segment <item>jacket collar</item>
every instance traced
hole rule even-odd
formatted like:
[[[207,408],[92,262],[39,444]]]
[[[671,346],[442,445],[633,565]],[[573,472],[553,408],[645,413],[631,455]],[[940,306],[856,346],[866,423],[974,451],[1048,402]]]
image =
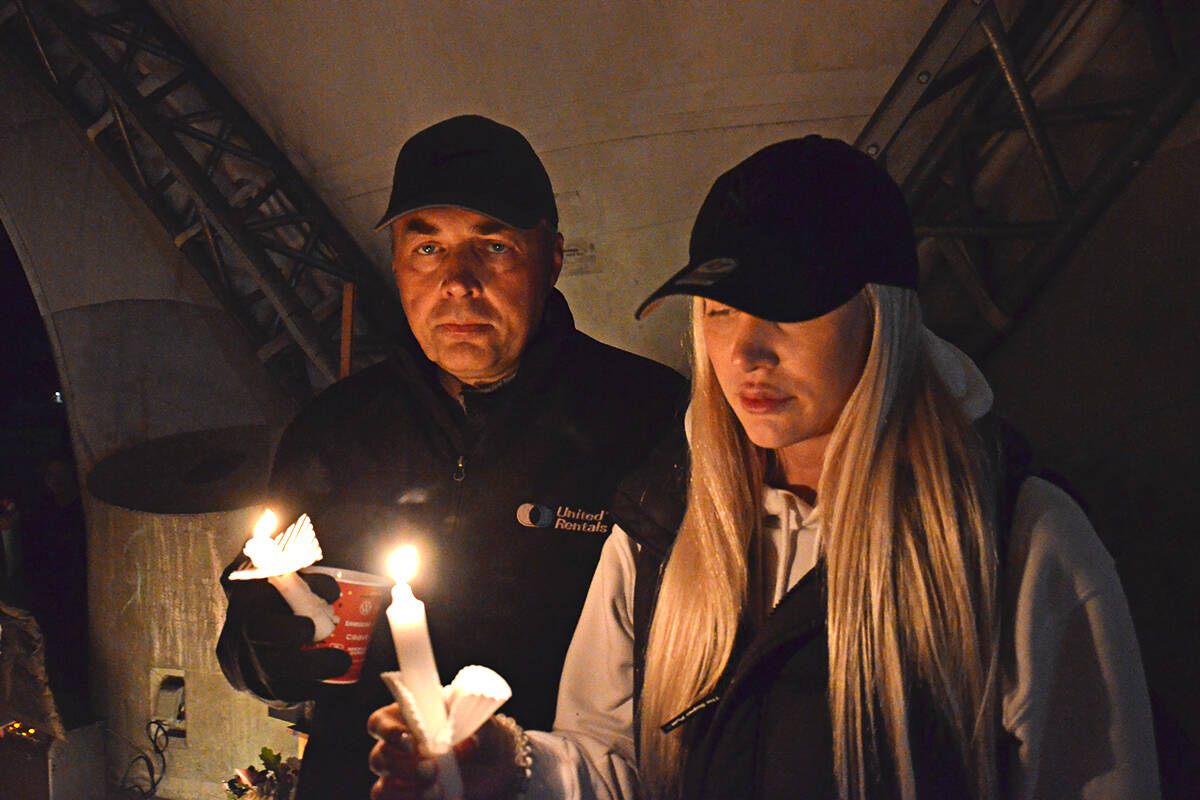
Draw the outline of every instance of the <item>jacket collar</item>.
[[[439,381],[437,366],[426,357],[407,322],[403,320],[397,335],[397,345],[387,361],[390,368],[428,410],[450,437],[460,452],[464,449],[463,433],[464,421],[462,409],[446,394]],[[497,395],[488,402],[510,402],[508,398],[538,389],[548,378],[563,346],[575,330],[574,320],[566,301],[559,290],[552,288],[547,298],[542,320],[522,354],[516,377],[493,394]]]

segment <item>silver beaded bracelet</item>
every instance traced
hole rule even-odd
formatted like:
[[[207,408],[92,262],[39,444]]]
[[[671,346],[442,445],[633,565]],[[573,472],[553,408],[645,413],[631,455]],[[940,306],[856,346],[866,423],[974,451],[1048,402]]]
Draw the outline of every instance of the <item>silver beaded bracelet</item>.
[[[525,731],[511,717],[501,714],[495,714],[494,719],[499,727],[508,735],[512,744],[514,756],[513,764],[516,769],[511,787],[513,797],[519,796],[525,791],[532,777],[532,758],[531,743]]]

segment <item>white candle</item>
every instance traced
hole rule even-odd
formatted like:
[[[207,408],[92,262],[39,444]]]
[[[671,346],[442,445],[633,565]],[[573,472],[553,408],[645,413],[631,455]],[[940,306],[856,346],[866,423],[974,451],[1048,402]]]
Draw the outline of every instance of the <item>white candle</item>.
[[[415,598],[408,584],[416,570],[416,547],[407,545],[396,549],[389,558],[388,567],[390,575],[396,583],[392,591],[392,602],[387,610],[387,614],[403,682],[412,694],[425,730],[431,732],[443,731],[447,723],[446,707],[428,632],[424,604]]]
[[[269,583],[280,593],[296,615],[308,617],[314,623],[314,633],[312,639],[314,643],[324,640],[335,630],[337,619],[328,603],[314,593],[303,579],[294,572],[268,578]]]
[[[337,618],[334,614],[331,606],[313,592],[305,581],[294,571],[296,566],[285,554],[285,549],[271,537],[277,525],[277,518],[268,508],[256,524],[252,538],[244,546],[244,554],[250,558],[255,568],[271,574],[266,575],[268,581],[282,596],[296,615],[308,617],[314,622],[313,642],[318,642],[329,636],[336,627]],[[298,526],[298,534],[308,534],[309,523],[303,515],[293,528]],[[301,561],[307,561],[311,554]],[[232,578],[240,577],[235,573]],[[316,553],[319,559],[319,548]]]

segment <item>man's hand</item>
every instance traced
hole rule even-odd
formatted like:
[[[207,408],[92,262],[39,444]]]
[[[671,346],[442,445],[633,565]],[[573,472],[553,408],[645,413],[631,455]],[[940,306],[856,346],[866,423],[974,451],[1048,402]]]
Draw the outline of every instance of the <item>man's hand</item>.
[[[320,681],[343,674],[350,668],[350,654],[335,648],[300,649],[312,643],[315,628],[311,619],[295,615],[279,593],[264,579],[242,581],[228,581],[229,597],[229,620],[238,620],[243,650],[250,664],[243,664],[243,670],[250,668],[254,674],[243,677],[256,679],[271,698],[291,702],[313,699]],[[341,595],[336,580],[329,575],[300,573],[315,594],[331,604]]]

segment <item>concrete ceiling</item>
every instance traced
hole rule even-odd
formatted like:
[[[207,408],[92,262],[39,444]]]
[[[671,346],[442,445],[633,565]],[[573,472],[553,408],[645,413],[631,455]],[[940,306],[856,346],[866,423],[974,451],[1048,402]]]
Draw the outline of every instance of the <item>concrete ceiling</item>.
[[[938,0],[911,2],[690,2],[671,5],[639,2],[551,2],[430,4],[376,0],[199,3],[188,0],[151,0],[153,5],[266,129],[380,265],[387,265],[386,238],[371,229],[386,200],[395,153],[406,138],[432,122],[459,113],[483,113],[523,130],[546,162],[557,192],[569,255],[560,286],[571,301],[581,327],[607,340],[681,366],[682,303],[646,326],[632,322],[632,310],[653,284],[681,264],[692,217],[714,176],[761,145],[786,137],[814,131],[853,139],[942,5]]]

